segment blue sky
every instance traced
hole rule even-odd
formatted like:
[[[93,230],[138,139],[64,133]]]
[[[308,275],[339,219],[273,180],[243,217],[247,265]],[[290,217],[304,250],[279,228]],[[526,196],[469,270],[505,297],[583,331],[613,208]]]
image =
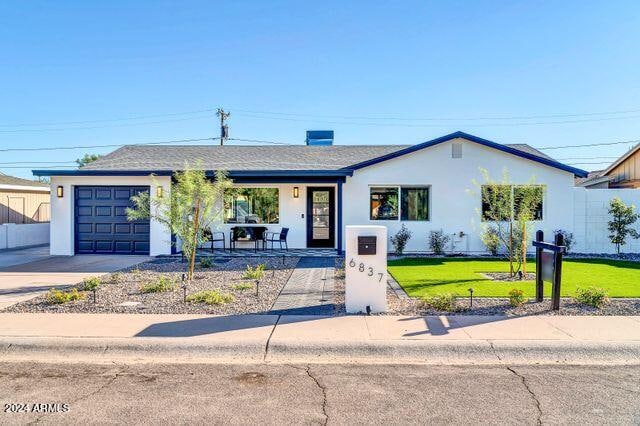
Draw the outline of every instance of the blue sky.
[[[0,7],[0,149],[138,143],[218,136],[218,124],[211,110],[221,106],[231,111],[230,132],[236,138],[302,143],[306,129],[334,129],[337,144],[417,143],[460,129],[501,143],[528,143],[537,147],[640,140],[640,3],[636,1],[597,2],[571,1],[520,1],[284,2],[143,2],[85,2],[60,0],[55,2],[1,2]],[[85,153],[107,153],[114,147],[60,151],[0,152],[0,163],[21,162],[24,169],[7,168],[8,164],[0,164],[0,171],[29,178],[31,169],[63,164],[37,164],[33,163],[71,161]],[[632,143],[609,146],[545,151],[556,158],[615,157],[626,151]],[[598,169],[602,165],[576,164],[585,169]],[[570,163],[604,160],[598,159],[564,161]],[[588,114],[629,111],[616,114]]]

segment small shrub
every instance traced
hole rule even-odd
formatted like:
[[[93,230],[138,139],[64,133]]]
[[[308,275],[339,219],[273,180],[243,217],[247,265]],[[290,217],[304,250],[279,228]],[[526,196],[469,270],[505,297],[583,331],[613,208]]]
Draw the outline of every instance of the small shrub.
[[[583,304],[596,308],[600,308],[605,304],[609,302],[608,292],[604,289],[591,286],[586,288],[577,288],[576,293],[575,300]]]
[[[122,282],[123,280],[123,276],[121,273],[117,272],[115,273],[113,273],[110,278],[110,282],[113,284],[118,284]]]
[[[495,256],[498,254],[501,242],[499,232],[496,228],[492,227],[488,227],[481,235],[481,239],[485,246],[488,252]]]
[[[201,268],[211,268],[213,265],[213,261],[208,257],[203,257],[199,259],[199,264]]]
[[[225,293],[221,293],[217,291],[213,290],[209,290],[205,291],[201,291],[187,296],[187,301],[193,303],[204,303],[210,305],[217,305],[229,303],[233,302],[235,299],[233,295]]]
[[[511,306],[516,307],[523,305],[525,303],[526,299],[522,290],[515,288],[511,290],[510,290],[508,294],[509,296],[509,302]]]
[[[236,284],[231,287],[235,290],[242,291],[247,290],[253,288],[253,284],[245,283],[239,283],[241,284]]]
[[[450,240],[450,237],[441,230],[437,231],[431,231],[429,237],[429,246],[432,252],[437,255],[441,255],[444,254],[444,249],[446,245]]]
[[[262,279],[264,275],[266,267],[266,264],[259,264],[253,268],[249,265],[247,265],[247,268],[243,276],[244,279],[258,280]]]
[[[96,277],[93,277],[89,278],[85,278],[83,281],[83,285],[82,289],[85,291],[92,291],[96,289],[101,285],[101,281],[100,278]]]
[[[140,286],[140,293],[147,293],[164,292],[173,291],[176,287],[176,283],[172,278],[161,276],[155,282],[145,283]]]
[[[396,255],[402,255],[408,241],[412,237],[412,232],[406,228],[406,227],[403,223],[401,229],[393,236],[392,236],[390,240],[394,247],[394,251]]]
[[[558,234],[562,234],[564,239],[564,244],[566,247],[567,253],[569,253],[574,243],[574,237],[572,232],[559,229],[554,231],[554,236]]]
[[[452,312],[457,310],[457,296],[451,293],[443,293],[436,295],[430,296],[426,296],[422,298],[423,303],[432,308],[439,311]]]
[[[82,300],[86,298],[86,296],[84,293],[80,293],[77,288],[73,288],[67,292],[59,290],[53,288],[46,294],[46,299],[49,304],[62,304],[73,301]]]

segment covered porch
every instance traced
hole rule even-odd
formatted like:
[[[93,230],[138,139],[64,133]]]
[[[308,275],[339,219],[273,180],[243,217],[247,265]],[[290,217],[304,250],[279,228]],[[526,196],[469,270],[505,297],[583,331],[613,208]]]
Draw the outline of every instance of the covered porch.
[[[343,222],[342,218],[343,204],[343,184],[350,171],[305,171],[281,171],[272,173],[258,172],[231,172],[229,176],[233,182],[233,187],[226,201],[222,220],[213,227],[213,245],[210,241],[202,245],[199,254],[205,255],[210,254],[213,246],[214,256],[330,256],[339,253],[343,245]]]

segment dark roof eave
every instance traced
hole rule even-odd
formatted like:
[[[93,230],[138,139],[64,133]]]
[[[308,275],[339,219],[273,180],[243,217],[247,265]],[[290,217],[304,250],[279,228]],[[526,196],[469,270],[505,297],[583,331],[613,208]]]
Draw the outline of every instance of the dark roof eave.
[[[349,169],[342,169],[338,170],[251,170],[229,171],[230,178],[239,177],[344,177],[353,175],[353,170]],[[171,176],[174,172],[170,170],[89,170],[76,169],[78,170],[32,170],[32,173],[37,176],[146,176],[150,175],[165,176]],[[217,171],[209,170],[205,174],[212,176]]]
[[[359,163],[350,166],[349,169],[355,170],[366,167],[404,155],[442,143],[457,138],[461,138],[530,160],[572,173],[578,177],[588,177],[587,171],[569,166],[564,164],[525,152],[491,141],[459,131],[453,133],[388,154]]]

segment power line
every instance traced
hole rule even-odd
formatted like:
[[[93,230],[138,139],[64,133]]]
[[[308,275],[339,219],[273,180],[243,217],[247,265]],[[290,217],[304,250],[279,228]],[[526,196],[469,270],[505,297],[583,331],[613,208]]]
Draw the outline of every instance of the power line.
[[[607,121],[611,120],[634,119],[640,118],[640,115],[621,117],[611,117],[576,120],[549,121],[531,122],[505,123],[495,123],[467,124],[460,122],[457,124],[448,123],[444,124],[415,124],[393,123],[360,122],[336,121],[310,119],[300,119],[284,117],[273,117],[254,115],[239,113],[238,115],[251,118],[289,121],[298,122],[340,125],[368,126],[381,127],[395,127],[422,128],[461,127],[467,126],[480,127],[509,127],[528,126],[578,123]]]
[[[273,111],[261,111],[237,109],[243,116],[266,119],[285,119],[291,121],[310,121],[308,120],[298,120],[284,117],[298,117],[345,120],[364,120],[375,121],[371,123],[327,122],[329,124],[347,124],[379,126],[383,125],[390,126],[394,123],[374,123],[378,121],[387,122],[391,121],[410,122],[428,121],[435,122],[439,121],[444,122],[493,121],[529,120],[557,118],[591,117],[632,114],[640,112],[640,109],[621,110],[601,112],[573,113],[565,113],[541,115],[506,116],[447,117],[427,117],[375,116],[307,114],[299,113],[292,113]],[[0,127],[18,127],[74,125],[142,120],[152,118],[169,117],[216,112],[216,108],[204,109],[180,112],[142,115],[104,119],[52,122],[6,124],[0,124]],[[0,130],[1,133],[35,132],[77,130],[84,130],[113,127],[123,127],[165,123],[175,121],[180,121],[210,118],[210,114],[205,116],[192,117],[170,120],[102,126],[53,128],[49,129],[18,129]],[[478,126],[505,126],[556,124],[611,120],[636,118],[640,116],[628,116],[624,117],[609,117],[581,120],[512,123],[508,124],[483,124]],[[414,124],[404,126],[415,127],[444,127],[444,125],[436,125]],[[280,117],[267,117],[269,115]],[[260,114],[259,116],[249,114]]]
[[[220,138],[200,138],[196,139],[186,139],[154,142],[140,143],[128,144],[124,143],[120,144],[91,145],[63,147],[49,147],[27,148],[14,148],[0,149],[0,152],[11,152],[34,151],[49,151],[62,150],[85,149],[95,148],[112,147],[120,147],[126,145],[156,145],[176,143],[186,143],[191,142],[212,141],[217,140]]]
[[[44,162],[34,161],[14,161],[12,162],[0,162],[0,165],[4,165],[25,164],[69,164],[71,163],[76,164],[76,162],[74,161],[48,161]]]
[[[522,120],[552,118],[559,118],[608,115],[614,115],[636,113],[640,112],[640,109],[623,110],[604,112],[578,113],[566,113],[546,115],[512,116],[504,116],[456,117],[399,117],[387,116],[383,117],[361,116],[327,115],[322,115],[280,112],[262,111],[236,109],[236,111],[252,114],[279,115],[284,116],[338,119],[357,120],[375,120],[398,121],[469,121],[492,120]]]
[[[32,169],[33,166],[1,166],[0,169]],[[64,166],[60,165],[62,166],[43,166],[38,168],[45,170],[54,169],[64,168],[62,169],[67,169],[70,167],[68,166]]]
[[[0,133],[12,133],[49,132],[58,131],[81,130],[87,130],[109,128],[131,127],[148,125],[153,124],[162,124],[172,122],[176,122],[193,120],[204,119],[210,119],[212,115],[203,116],[166,120],[139,123],[119,124],[99,126],[77,127],[55,128],[26,129],[20,129],[0,130]]]
[[[609,164],[612,162],[610,161],[602,161],[600,162],[579,162],[567,163],[570,165],[588,165],[605,164]]]
[[[640,138],[635,140],[621,141],[616,142],[604,143],[597,143],[578,145],[569,145],[559,146],[541,147],[537,149],[541,150],[549,150],[569,148],[578,148],[598,146],[609,146],[623,144],[632,144],[640,142]]]
[[[261,140],[249,139],[234,138],[230,138],[227,140],[233,141],[237,141],[253,143],[262,143],[266,144],[283,145],[300,145],[298,144],[290,143],[274,141]]]
[[[198,114],[208,112],[215,112],[217,109],[205,109],[201,110],[160,114],[147,115],[109,119],[86,120],[80,121],[73,121],[41,123],[31,123],[9,124],[0,124],[0,127],[17,127],[40,126],[54,126],[63,125],[86,124],[106,122],[129,121],[134,120],[154,118],[184,115]]]
[[[577,157],[559,158],[555,160],[561,161],[580,160],[589,160],[606,159],[613,160],[618,158],[620,157],[614,157],[598,156],[596,157]]]

